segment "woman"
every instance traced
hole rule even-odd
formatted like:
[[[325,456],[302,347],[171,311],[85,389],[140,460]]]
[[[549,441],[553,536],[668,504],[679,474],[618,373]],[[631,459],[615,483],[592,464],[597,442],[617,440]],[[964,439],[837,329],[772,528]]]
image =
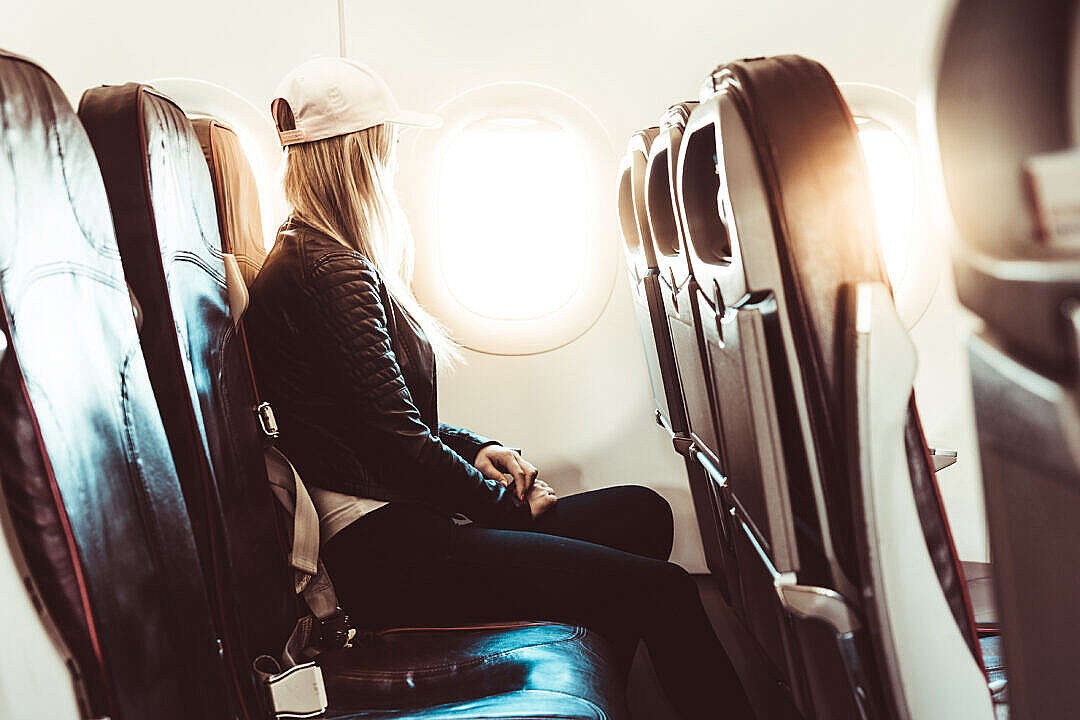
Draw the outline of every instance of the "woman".
[[[611,639],[624,670],[628,670],[638,641],[643,638],[668,698],[686,718],[752,717],[743,689],[705,614],[691,576],[668,560],[672,542],[672,513],[664,500],[647,488],[626,485],[559,498],[527,460],[491,439],[438,422],[435,359],[449,359],[456,350],[442,328],[418,305],[408,286],[411,242],[393,190],[397,125],[434,126],[439,118],[401,111],[383,81],[369,68],[338,58],[319,58],[303,64],[284,79],[272,109],[287,156],[283,187],[292,212],[253,286],[245,322],[261,388],[274,407],[281,431],[279,443],[310,487],[320,515],[324,559],[344,607],[362,627],[445,625],[502,620],[549,619],[584,624]]]

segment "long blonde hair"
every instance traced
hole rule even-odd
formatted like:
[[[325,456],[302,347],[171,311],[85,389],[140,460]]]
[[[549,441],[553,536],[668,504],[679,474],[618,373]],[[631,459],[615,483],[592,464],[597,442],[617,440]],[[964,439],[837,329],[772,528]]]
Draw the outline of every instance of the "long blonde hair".
[[[291,209],[291,217],[327,235],[347,247],[358,251],[375,265],[394,298],[423,329],[439,360],[450,365],[461,359],[460,351],[443,326],[419,305],[409,285],[414,261],[414,247],[408,223],[398,201],[393,182],[397,129],[389,124],[382,124],[370,128],[321,140],[290,145],[287,149],[283,181],[285,198]]]

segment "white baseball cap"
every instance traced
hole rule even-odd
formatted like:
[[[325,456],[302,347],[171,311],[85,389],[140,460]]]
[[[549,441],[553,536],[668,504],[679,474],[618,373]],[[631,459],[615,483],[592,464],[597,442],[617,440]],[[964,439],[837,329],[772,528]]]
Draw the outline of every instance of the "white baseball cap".
[[[289,72],[279,84],[271,108],[282,146],[314,141],[358,131],[385,123],[424,128],[436,128],[442,125],[439,115],[402,110],[384,80],[370,67],[349,59],[337,57],[318,57],[306,61]]]

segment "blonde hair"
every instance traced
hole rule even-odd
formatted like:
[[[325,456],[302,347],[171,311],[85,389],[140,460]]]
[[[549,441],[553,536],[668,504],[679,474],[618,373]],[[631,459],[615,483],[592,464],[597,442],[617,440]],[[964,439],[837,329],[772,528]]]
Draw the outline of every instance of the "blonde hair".
[[[361,253],[377,268],[392,296],[422,328],[440,361],[451,365],[461,359],[459,348],[442,325],[419,305],[410,287],[414,256],[411,232],[393,186],[396,129],[391,124],[382,124],[370,128],[321,140],[290,145],[287,149],[283,181],[285,198],[291,209],[291,217],[329,236],[345,246]]]

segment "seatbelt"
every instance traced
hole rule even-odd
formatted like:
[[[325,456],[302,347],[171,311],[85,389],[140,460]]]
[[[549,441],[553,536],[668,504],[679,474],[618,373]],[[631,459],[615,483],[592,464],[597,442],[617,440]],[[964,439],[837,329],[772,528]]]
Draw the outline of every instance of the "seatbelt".
[[[250,385],[255,403],[253,409],[258,426],[264,437],[264,459],[268,480],[275,497],[293,520],[291,531],[289,561],[295,572],[293,591],[303,597],[312,614],[300,619],[294,628],[282,656],[285,667],[292,667],[313,657],[323,651],[347,647],[356,633],[350,618],[341,608],[332,582],[319,557],[319,520],[316,508],[298,472],[288,459],[272,442],[280,435],[271,405],[261,398],[254,373],[251,355],[242,318],[247,306],[248,292],[235,257],[232,253],[225,253],[224,257],[230,312],[246,360]]]

